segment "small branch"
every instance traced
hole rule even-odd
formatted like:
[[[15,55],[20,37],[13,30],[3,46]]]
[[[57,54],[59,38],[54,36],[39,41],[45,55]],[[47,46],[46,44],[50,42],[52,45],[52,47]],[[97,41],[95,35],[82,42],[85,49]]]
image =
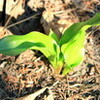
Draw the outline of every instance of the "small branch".
[[[35,18],[42,13],[38,13],[34,15],[22,20],[12,24],[6,27],[7,29],[19,24],[20,24],[28,20]]]
[[[6,11],[6,0],[4,0],[3,4],[2,17],[2,25],[3,27],[5,23]]]

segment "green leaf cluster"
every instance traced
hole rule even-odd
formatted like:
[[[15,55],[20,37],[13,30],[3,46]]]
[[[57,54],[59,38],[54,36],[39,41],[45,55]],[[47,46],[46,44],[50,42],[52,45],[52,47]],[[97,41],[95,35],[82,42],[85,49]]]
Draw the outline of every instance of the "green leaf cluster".
[[[42,33],[34,31],[35,32],[31,32],[25,35],[19,35],[21,36],[15,35],[7,36],[1,39],[0,40],[0,53],[7,55],[17,55],[27,50],[27,49],[38,50],[42,52],[48,59],[53,67],[55,73],[58,74],[63,73],[61,74],[65,75],[73,68],[77,66],[83,61],[84,57],[85,50],[84,50],[85,32],[89,27],[94,26],[100,25],[100,13],[97,13],[94,17],[84,22],[76,23],[71,26],[67,29],[65,31],[60,39],[59,39],[55,33],[51,30],[49,35],[46,35]]]

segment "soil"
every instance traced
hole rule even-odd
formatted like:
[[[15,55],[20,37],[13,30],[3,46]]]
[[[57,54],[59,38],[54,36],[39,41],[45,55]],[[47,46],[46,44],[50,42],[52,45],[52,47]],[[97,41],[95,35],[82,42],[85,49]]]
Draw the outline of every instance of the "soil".
[[[0,54],[0,100],[100,100],[100,27],[93,27],[89,29],[88,29],[86,33],[85,51],[85,57],[83,63],[75,68],[65,76],[58,75],[54,75],[53,72],[52,68],[49,62],[46,58],[41,52],[37,51],[28,50],[19,55],[15,56],[6,56],[2,54]],[[5,37],[3,36],[15,34],[20,35],[27,34],[28,32],[35,31],[43,32],[44,34],[48,34],[50,30],[50,28],[55,32],[56,32],[59,37],[61,37],[63,31],[67,28],[74,23],[84,21],[92,17],[97,13],[100,12],[100,0],[36,0],[38,1],[30,0],[8,0],[6,3],[6,15],[2,9],[3,5],[3,1],[7,1],[5,0],[1,0],[0,3],[0,38]],[[33,98],[35,99],[30,98],[30,99],[26,97],[30,95],[31,94],[38,94]],[[39,91],[42,90],[42,92]]]

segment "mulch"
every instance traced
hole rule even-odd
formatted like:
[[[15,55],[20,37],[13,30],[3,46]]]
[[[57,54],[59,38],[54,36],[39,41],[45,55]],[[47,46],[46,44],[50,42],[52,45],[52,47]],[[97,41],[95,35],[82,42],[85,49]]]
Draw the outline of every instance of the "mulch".
[[[84,60],[82,64],[73,69],[70,73],[63,77],[64,76],[58,75],[54,75],[53,72],[52,68],[49,62],[41,52],[37,51],[28,50],[17,56],[6,56],[2,54],[0,54],[0,100],[13,100],[14,98],[18,98],[23,96],[28,95],[42,89],[43,88],[47,88],[44,92],[39,94],[35,99],[36,100],[50,100],[50,98],[48,99],[48,97],[52,95],[53,100],[99,100],[100,98],[100,27],[93,27],[89,29],[88,29],[86,33],[85,50],[86,51]],[[5,25],[6,29],[2,31],[2,29],[5,27],[3,26],[0,27],[1,34],[0,32],[0,38],[1,38],[7,35],[17,34],[18,35],[22,35],[32,31],[39,31],[45,33],[43,34],[48,34],[49,29],[51,28],[61,36],[61,32],[57,32],[59,31],[55,29],[60,29],[60,31],[61,31],[73,24],[73,23],[78,22],[84,21],[92,17],[97,13],[100,12],[100,1],[98,0],[76,0],[78,1],[72,0],[37,0],[37,2],[33,0],[9,0],[9,4],[8,2],[6,6],[10,8],[7,11],[5,22]],[[39,15],[26,21],[24,19],[28,18],[38,13]],[[16,11],[18,13],[13,13]],[[7,23],[8,19],[10,21]],[[2,22],[1,20],[0,24],[0,26]],[[20,22],[16,24],[15,25],[16,22]],[[9,25],[14,24],[11,26]],[[20,21],[23,20],[23,22]],[[20,9],[15,9],[18,8]]]

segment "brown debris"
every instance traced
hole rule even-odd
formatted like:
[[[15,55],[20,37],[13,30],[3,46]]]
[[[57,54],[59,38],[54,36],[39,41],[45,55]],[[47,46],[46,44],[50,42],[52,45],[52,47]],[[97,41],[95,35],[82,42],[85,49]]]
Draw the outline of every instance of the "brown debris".
[[[52,99],[48,96],[53,96],[54,100],[99,100],[100,98],[100,47],[99,49],[100,43],[100,29],[99,27],[95,27],[90,29],[89,28],[87,35],[85,49],[86,47],[86,52],[84,62],[82,63],[83,64],[78,66],[72,71],[67,75],[65,77],[54,75],[49,63],[45,57],[39,52],[35,52],[30,50],[28,50],[24,52],[18,56],[13,56],[11,57],[0,54],[0,100],[12,99],[18,97],[16,98],[21,97],[25,95],[28,95],[44,88],[48,87],[48,90],[43,92],[36,96],[36,100],[48,100],[47,98]],[[2,31],[4,27],[0,27],[0,38],[1,38],[7,35],[12,35],[12,33],[22,34],[25,34],[32,31],[36,30],[44,32],[43,31],[43,27],[45,32],[48,35],[50,28],[60,37],[63,31],[67,28],[74,23],[86,20],[93,16],[95,13],[100,12],[100,5],[99,0],[37,0],[37,2],[33,0],[8,0],[7,7],[8,9],[6,13],[7,13],[7,20],[9,16],[8,24],[6,23],[8,25],[16,22],[31,16],[38,12],[42,12],[42,16],[37,16],[37,19],[31,19],[12,27],[8,30],[6,28]],[[3,0],[1,0],[0,2],[1,8],[2,6]],[[13,31],[11,33],[9,30]],[[1,9],[0,7],[0,11],[2,11]],[[24,2],[27,1],[27,3]],[[42,22],[42,27],[41,25]],[[50,93],[47,92],[49,91]]]

